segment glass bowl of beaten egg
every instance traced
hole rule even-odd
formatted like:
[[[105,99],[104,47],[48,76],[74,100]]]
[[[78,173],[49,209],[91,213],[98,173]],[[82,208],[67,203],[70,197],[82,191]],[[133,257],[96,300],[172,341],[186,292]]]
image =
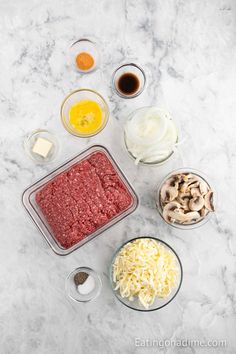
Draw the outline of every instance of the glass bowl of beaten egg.
[[[131,309],[138,311],[146,312],[158,310],[170,303],[176,296],[180,289],[183,277],[183,271],[181,262],[177,254],[173,248],[163,241],[155,237],[150,236],[142,236],[130,240],[126,242],[118,249],[113,257],[110,267],[110,281],[111,287],[116,298],[124,305]]]
[[[64,128],[70,133],[76,136],[81,137],[90,137],[95,135],[102,131],[105,127],[108,121],[109,115],[109,109],[107,104],[105,100],[98,92],[88,89],[78,89],[78,90],[71,92],[64,100],[61,106],[61,118]]]

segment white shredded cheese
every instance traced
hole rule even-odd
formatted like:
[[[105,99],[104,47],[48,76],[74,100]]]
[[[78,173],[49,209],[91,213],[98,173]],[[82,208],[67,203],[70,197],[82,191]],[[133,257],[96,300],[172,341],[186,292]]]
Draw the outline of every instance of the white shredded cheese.
[[[167,297],[176,286],[179,275],[179,270],[176,257],[172,251],[156,240],[147,238],[140,238],[128,243],[121,249],[114,262],[113,267],[113,280],[116,285],[115,290],[119,290],[122,297],[127,298],[132,301],[137,297],[146,310],[152,305],[156,297],[163,298]]]

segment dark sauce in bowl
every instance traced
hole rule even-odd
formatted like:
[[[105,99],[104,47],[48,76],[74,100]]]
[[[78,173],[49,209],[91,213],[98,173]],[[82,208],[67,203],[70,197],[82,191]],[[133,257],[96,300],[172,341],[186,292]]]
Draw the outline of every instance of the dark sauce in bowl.
[[[117,87],[120,92],[124,95],[132,95],[136,93],[139,89],[140,85],[140,82],[138,78],[135,74],[131,73],[123,73],[125,74],[121,75],[117,82]]]

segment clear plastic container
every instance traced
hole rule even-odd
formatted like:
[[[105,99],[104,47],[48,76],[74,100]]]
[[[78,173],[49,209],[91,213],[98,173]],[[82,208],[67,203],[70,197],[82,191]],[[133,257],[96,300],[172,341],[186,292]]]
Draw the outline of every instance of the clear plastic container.
[[[59,255],[66,255],[72,252],[117,223],[118,222],[133,212],[134,212],[138,205],[138,197],[114,159],[106,148],[100,145],[93,145],[80,153],[51,172],[27,188],[22,195],[22,202],[29,215],[55,253]],[[35,198],[38,191],[57,176],[62,173],[68,170],[79,162],[88,158],[91,154],[97,152],[103,152],[112,164],[119,177],[130,194],[132,199],[131,203],[127,208],[116,215],[105,224],[97,229],[73,246],[67,249],[62,247],[55,238],[53,233],[41,210],[36,202]]]

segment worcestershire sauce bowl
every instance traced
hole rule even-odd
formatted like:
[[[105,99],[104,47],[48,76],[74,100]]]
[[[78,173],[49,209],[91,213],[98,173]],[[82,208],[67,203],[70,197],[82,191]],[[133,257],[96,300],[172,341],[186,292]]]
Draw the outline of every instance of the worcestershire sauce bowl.
[[[138,96],[143,92],[145,85],[146,81],[146,77],[144,72],[138,65],[131,63],[129,64],[125,64],[117,68],[113,74],[112,79],[112,85],[114,90],[120,97],[125,98],[133,98]]]

